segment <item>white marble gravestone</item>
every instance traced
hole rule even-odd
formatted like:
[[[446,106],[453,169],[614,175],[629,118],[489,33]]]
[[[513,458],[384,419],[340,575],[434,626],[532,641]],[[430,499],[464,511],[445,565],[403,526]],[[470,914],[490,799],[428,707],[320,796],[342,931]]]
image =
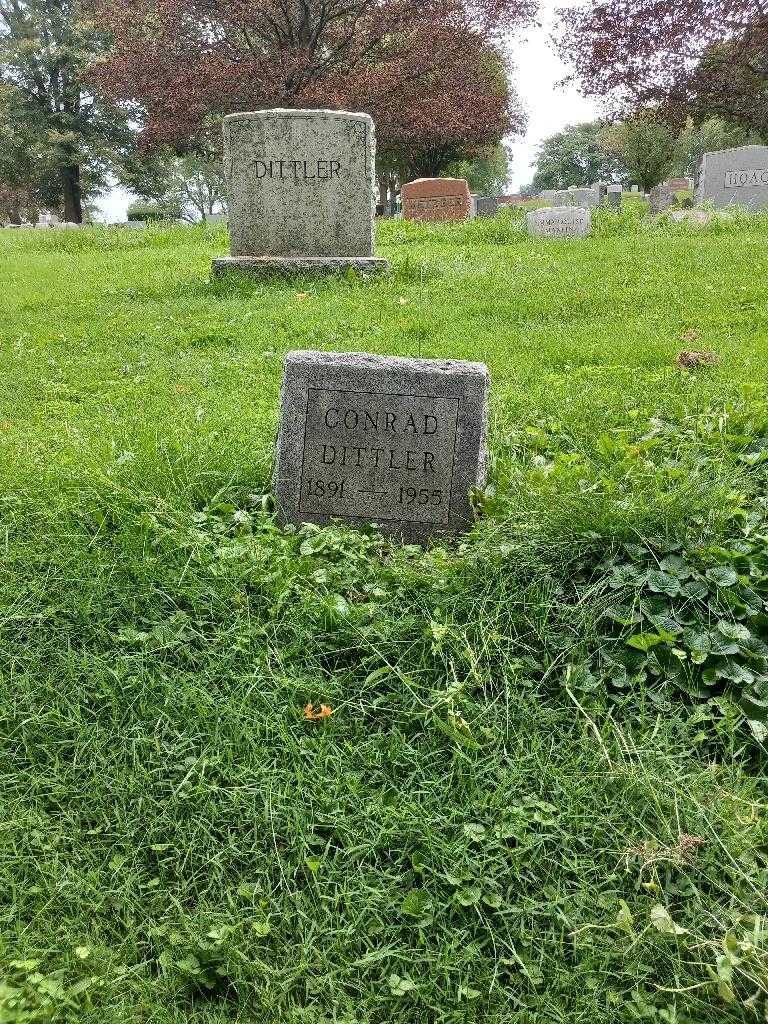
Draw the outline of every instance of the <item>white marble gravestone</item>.
[[[553,238],[564,238],[583,237],[589,235],[591,231],[591,211],[583,208],[566,206],[562,207],[541,208],[526,213],[526,223],[528,234],[536,237]]]

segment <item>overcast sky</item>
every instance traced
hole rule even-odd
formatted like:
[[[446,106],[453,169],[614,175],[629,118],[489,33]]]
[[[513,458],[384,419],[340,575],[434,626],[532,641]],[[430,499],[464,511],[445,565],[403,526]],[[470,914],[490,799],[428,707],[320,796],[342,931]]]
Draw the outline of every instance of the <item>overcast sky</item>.
[[[554,18],[555,8],[568,5],[568,0],[542,0],[540,17],[541,27],[534,28],[513,42],[512,53],[516,66],[514,82],[528,115],[527,132],[522,140],[513,142],[510,187],[513,192],[531,181],[535,164],[535,152],[540,141],[568,124],[594,119],[598,112],[595,102],[582,97],[574,86],[558,87],[557,83],[567,75],[570,69],[558,59],[549,40]],[[124,190],[115,188],[99,202],[99,219],[110,221],[124,220],[131,197]]]
[[[535,168],[535,153],[540,141],[568,125],[594,119],[599,115],[596,101],[585,99],[573,85],[558,88],[558,83],[572,70],[558,58],[549,38],[553,27],[555,8],[574,5],[566,0],[542,0],[540,17],[541,27],[532,29],[524,36],[514,41],[511,50],[516,69],[513,79],[528,116],[527,132],[521,141],[514,142],[512,146],[511,188],[513,192],[530,182]]]

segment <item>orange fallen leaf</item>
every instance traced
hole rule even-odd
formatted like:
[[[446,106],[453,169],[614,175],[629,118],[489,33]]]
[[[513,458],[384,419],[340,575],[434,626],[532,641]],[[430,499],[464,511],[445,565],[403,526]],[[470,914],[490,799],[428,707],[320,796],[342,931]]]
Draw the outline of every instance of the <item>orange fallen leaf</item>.
[[[330,717],[334,710],[329,705],[321,703],[318,711],[315,711],[313,703],[309,701],[303,710],[303,717],[309,721],[318,721]]]
[[[310,293],[306,292],[297,292],[296,295],[297,300],[301,301],[306,299],[309,297]]]
[[[681,334],[681,340],[689,343],[694,342],[699,338],[699,331],[695,329],[689,329]]]

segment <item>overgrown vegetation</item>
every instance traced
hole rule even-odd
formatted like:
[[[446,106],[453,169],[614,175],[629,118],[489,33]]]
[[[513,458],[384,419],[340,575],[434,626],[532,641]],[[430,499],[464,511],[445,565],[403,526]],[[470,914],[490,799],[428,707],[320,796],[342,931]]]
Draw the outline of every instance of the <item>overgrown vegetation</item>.
[[[385,223],[379,239],[394,268],[383,281],[208,282],[210,256],[226,247],[224,232],[203,227],[8,233],[0,239],[6,303],[2,316],[0,635],[1,925],[0,1021],[377,1023],[381,1022],[752,1021],[766,1018],[766,584],[768,419],[764,280],[768,217],[738,218],[705,226],[644,225],[635,209],[598,213],[594,238],[577,243],[528,240],[514,214],[454,228]],[[269,483],[282,353],[300,346],[487,360],[493,376],[492,473],[475,530],[456,544],[424,551],[339,527],[278,530],[272,519]],[[679,349],[714,350],[720,362],[689,373],[673,366]],[[324,703],[333,714],[313,722],[303,710]]]

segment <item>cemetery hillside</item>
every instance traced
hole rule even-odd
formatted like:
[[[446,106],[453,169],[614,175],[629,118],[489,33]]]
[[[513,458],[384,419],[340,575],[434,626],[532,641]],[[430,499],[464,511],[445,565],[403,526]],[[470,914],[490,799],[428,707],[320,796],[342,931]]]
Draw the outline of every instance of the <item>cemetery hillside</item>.
[[[768,212],[688,208],[671,193],[657,215],[627,189],[531,213],[537,202],[466,220],[467,182],[403,190],[416,218],[377,218],[372,245],[368,194],[346,236],[337,226],[333,250],[307,246],[292,277],[247,276],[264,254],[252,240],[267,222],[278,260],[301,232],[322,234],[310,217],[285,221],[279,187],[338,188],[332,162],[307,143],[302,161],[282,159],[277,131],[274,163],[257,171],[270,217],[250,221],[254,203],[232,204],[229,223],[0,231],[0,681],[0,1020],[5,1024],[616,1024],[732,1024],[768,1020],[768,794],[765,777],[768,730]],[[388,500],[417,508],[403,527],[357,521],[377,494],[319,490],[319,472],[296,492],[317,429],[319,466],[350,460],[349,482],[362,464],[325,431],[384,423],[421,437],[378,449],[392,471],[429,475],[445,449],[457,461],[447,510],[442,489],[400,486]],[[426,364],[345,360],[346,354],[477,363],[455,398],[452,363],[431,392],[421,382],[410,407],[392,380]],[[343,170],[347,138],[364,188],[372,155],[364,121],[326,117]],[[716,177],[743,198],[767,166],[749,154]],[[462,209],[455,223],[418,223],[423,214]],[[317,277],[311,260],[342,260],[338,273]],[[462,400],[476,403],[470,426],[455,412]],[[353,397],[377,390],[375,407]]]

